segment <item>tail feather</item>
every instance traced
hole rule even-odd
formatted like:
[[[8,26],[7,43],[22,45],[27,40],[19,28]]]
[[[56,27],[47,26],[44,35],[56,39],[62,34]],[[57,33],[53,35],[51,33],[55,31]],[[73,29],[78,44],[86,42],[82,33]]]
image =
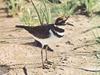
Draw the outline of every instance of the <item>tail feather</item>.
[[[30,26],[18,25],[15,26],[18,28],[22,28],[26,30],[31,33],[32,32],[34,31],[34,27]]]
[[[27,28],[29,26],[17,25],[15,26],[18,28]]]

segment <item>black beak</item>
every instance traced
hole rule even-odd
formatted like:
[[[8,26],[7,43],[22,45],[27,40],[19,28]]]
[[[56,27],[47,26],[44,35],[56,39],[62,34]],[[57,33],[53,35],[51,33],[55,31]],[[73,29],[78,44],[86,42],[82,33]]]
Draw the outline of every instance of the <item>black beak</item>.
[[[65,17],[64,21],[67,21],[70,16],[66,16],[68,17]]]
[[[74,26],[74,25],[68,22],[65,24],[67,25]],[[67,21],[68,19],[70,16],[64,17],[67,18],[63,21]]]
[[[68,22],[67,21],[66,25],[74,26],[74,25]]]

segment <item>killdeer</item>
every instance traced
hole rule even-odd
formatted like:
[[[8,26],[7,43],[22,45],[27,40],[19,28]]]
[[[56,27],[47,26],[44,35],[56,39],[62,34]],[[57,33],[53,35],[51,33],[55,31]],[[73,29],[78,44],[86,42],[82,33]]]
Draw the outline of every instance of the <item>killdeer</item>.
[[[64,35],[64,30],[66,23],[66,22],[69,17],[70,16],[66,17],[63,17],[65,18],[61,17],[57,18],[54,24],[50,24],[46,25],[47,24],[40,26],[33,27],[31,26],[26,26],[18,25],[15,27],[22,28],[23,28],[33,35],[33,37],[34,39],[42,44],[41,54],[42,64],[43,68],[46,68],[45,64],[44,66],[43,55],[43,49],[45,45],[46,47],[45,46],[46,59],[45,60],[48,64],[49,62],[47,58],[47,50],[49,46],[49,44],[51,44],[55,42],[58,42]],[[69,25],[71,25],[70,23]]]

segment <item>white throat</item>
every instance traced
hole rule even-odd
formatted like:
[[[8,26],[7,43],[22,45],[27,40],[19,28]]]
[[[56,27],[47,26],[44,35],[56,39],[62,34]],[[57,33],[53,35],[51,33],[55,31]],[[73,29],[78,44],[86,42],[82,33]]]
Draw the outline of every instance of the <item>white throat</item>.
[[[61,29],[65,29],[65,26],[61,26],[55,25],[54,26]]]

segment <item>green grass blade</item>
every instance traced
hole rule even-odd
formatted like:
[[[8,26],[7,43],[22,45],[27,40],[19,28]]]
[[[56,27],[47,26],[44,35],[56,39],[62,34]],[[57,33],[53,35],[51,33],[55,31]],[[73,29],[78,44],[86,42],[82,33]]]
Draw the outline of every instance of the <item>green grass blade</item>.
[[[42,23],[40,15],[39,13],[33,1],[34,0],[31,0],[33,6],[38,16],[39,21],[41,25],[43,25],[43,21]]]

